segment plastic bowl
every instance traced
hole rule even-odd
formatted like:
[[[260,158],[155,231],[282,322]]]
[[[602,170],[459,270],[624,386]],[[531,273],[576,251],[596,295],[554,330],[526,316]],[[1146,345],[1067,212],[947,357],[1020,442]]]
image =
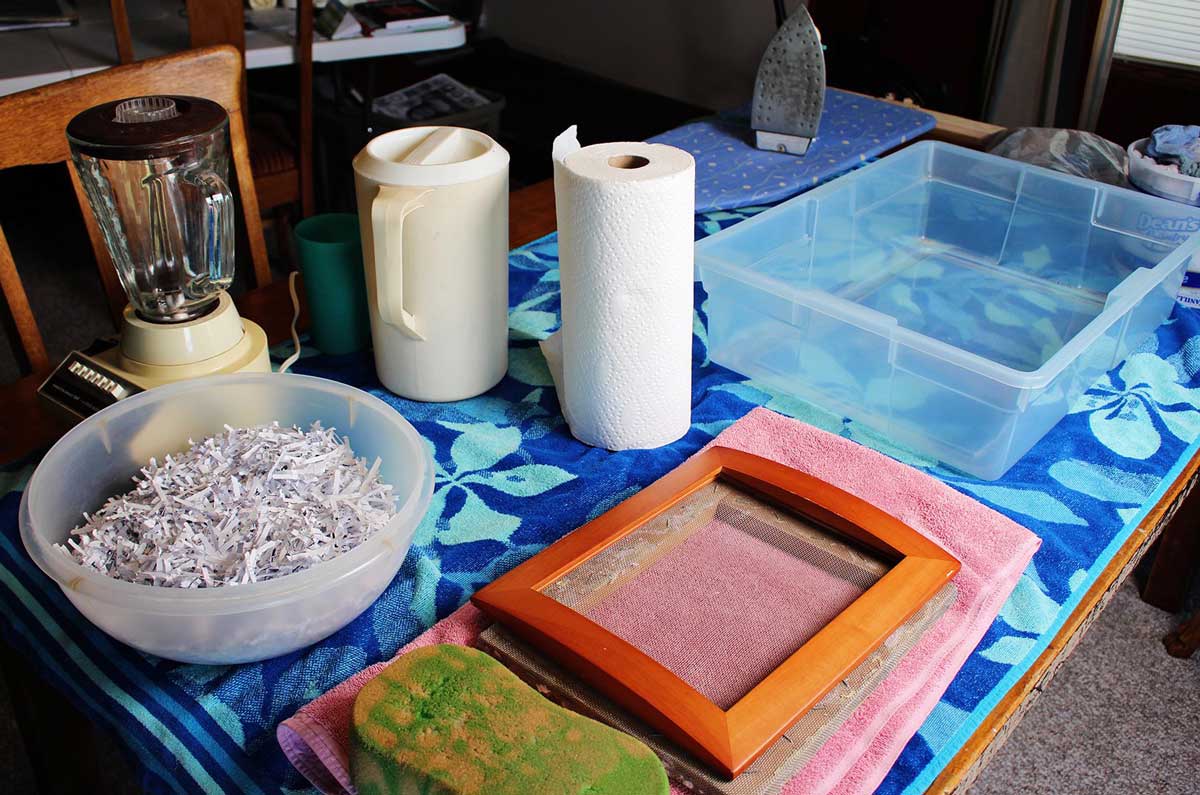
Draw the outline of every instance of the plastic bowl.
[[[1150,138],[1143,138],[1131,143],[1127,149],[1129,177],[1132,183],[1145,192],[1179,202],[1195,206],[1200,205],[1200,178],[1192,177],[1158,166],[1153,159],[1145,155],[1145,150]]]
[[[209,377],[156,388],[121,401],[85,420],[54,445],[34,472],[20,505],[20,530],[25,547],[36,564],[57,583],[78,610],[103,631],[141,651],[184,662],[223,664],[256,661],[293,651],[330,635],[361,613],[380,595],[398,571],[431,498],[433,464],[426,444],[409,422],[384,402],[360,390],[320,378],[288,374],[245,374]],[[131,477],[153,457],[187,449],[188,441],[223,431],[225,425],[248,426],[272,422],[306,428],[316,420],[347,437],[356,456],[381,460],[380,478],[394,487],[398,514],[388,526],[351,551],[300,572],[263,582],[203,589],[166,588],[120,581],[87,569],[56,548],[81,521],[82,513],[97,510],[108,497],[131,489]]]

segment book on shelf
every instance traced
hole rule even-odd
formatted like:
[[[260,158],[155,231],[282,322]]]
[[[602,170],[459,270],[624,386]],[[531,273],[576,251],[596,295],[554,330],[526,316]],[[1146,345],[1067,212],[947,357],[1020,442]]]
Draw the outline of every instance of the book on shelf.
[[[319,10],[314,17],[314,29],[316,33],[330,40],[338,40],[359,37],[365,34],[360,21],[352,14],[347,12],[347,7],[337,0],[329,0],[325,7]]]
[[[412,0],[377,0],[355,5],[351,11],[361,22],[365,31],[374,36],[411,33],[448,27],[455,23],[454,18],[426,4]]]

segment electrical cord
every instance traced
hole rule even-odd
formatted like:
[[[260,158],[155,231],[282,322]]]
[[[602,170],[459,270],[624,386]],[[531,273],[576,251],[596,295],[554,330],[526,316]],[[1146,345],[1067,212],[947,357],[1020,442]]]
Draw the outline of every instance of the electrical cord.
[[[289,290],[293,306],[293,316],[290,329],[291,336],[295,347],[294,353],[287,358],[279,367],[278,373],[285,373],[300,357],[302,348],[297,329],[300,312],[300,304],[295,285],[298,272],[294,271],[289,274]]]

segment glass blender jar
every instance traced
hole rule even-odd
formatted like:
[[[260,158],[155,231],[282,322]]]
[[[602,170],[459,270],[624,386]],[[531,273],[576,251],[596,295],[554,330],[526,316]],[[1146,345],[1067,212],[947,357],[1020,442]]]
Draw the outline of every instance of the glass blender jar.
[[[215,308],[220,290],[231,285],[234,269],[233,198],[226,184],[228,169],[228,115],[218,103],[193,97],[147,96],[103,104],[79,114],[68,125],[67,134],[77,170],[121,282],[136,312],[147,321],[165,323],[191,320]]]
[[[234,199],[227,185],[229,117],[223,106],[210,100],[187,96],[141,96],[105,103],[79,113],[66,129],[74,165],[116,271],[130,302],[124,313],[119,347],[89,355],[73,352],[41,389],[43,395],[81,417],[133,392],[156,385],[211,373],[270,370],[265,335],[258,326],[240,318],[226,290],[234,276]],[[108,395],[93,394],[97,386]]]

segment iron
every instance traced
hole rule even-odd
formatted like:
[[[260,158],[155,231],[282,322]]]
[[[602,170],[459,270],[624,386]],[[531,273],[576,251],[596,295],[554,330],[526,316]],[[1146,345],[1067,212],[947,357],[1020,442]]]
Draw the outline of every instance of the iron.
[[[800,5],[780,27],[768,46],[759,65],[753,97],[751,124],[755,131],[757,148],[796,155],[804,155],[817,135],[824,100],[826,84],[824,55],[819,32],[804,5]]]

